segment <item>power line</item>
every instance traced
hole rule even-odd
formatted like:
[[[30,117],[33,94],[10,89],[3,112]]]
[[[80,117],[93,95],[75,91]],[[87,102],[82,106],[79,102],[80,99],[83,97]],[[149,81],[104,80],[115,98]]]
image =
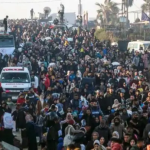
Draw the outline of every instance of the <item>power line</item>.
[[[18,4],[29,3],[46,3],[51,2],[62,1],[60,0],[51,0],[47,1],[49,0],[45,0],[43,1],[28,2],[24,2],[26,1],[22,2],[9,2],[11,1],[5,2],[0,2],[0,4],[10,3],[11,4],[16,4],[20,3]]]

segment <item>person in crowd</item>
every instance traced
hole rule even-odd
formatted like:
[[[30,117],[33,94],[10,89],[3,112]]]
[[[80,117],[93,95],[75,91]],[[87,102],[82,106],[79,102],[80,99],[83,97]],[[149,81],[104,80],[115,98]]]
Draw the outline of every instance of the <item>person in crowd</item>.
[[[114,103],[112,106],[113,109],[116,110],[120,107],[118,106],[121,105],[117,99],[116,100],[115,98]]]
[[[101,137],[100,140],[100,146],[102,150],[106,150],[106,147],[103,145],[105,141],[104,137]]]
[[[136,140],[133,138],[131,138],[130,141],[130,145],[127,149],[129,150],[134,146],[136,145]]]
[[[137,144],[132,146],[133,147],[129,150],[139,150],[143,148],[144,144],[144,140],[141,138],[140,137],[137,141]]]
[[[17,104],[19,104],[23,105],[25,102],[24,94],[20,94],[18,99],[17,100]]]
[[[46,103],[46,102],[44,98],[44,94],[42,93],[40,96],[39,100],[37,102],[37,112],[39,115],[41,111],[44,107],[45,109]]]
[[[58,136],[58,132],[56,128],[56,124],[58,120],[57,118],[52,118],[54,119],[51,119],[48,125],[47,141],[47,150],[52,150],[50,149],[57,150],[57,146]]]
[[[122,150],[121,140],[120,139],[112,138],[111,141],[111,150]]]
[[[86,150],[90,150],[94,148],[93,143],[94,141],[99,139],[99,135],[98,132],[93,132],[92,135],[92,140],[88,142],[87,147],[86,145]]]
[[[28,150],[34,150],[32,149],[36,150],[39,149],[37,147],[36,134],[35,129],[35,125],[33,121],[33,117],[29,114],[30,115],[26,115],[25,119],[26,117],[26,130],[28,141]]]
[[[93,144],[94,146],[95,147],[91,150],[101,150],[100,143],[98,140],[95,140]]]
[[[123,150],[125,150],[129,148],[130,146],[130,135],[126,133],[123,138]]]
[[[5,17],[7,18],[4,18],[3,22],[5,30],[5,35],[7,33],[8,25],[8,16]]]
[[[110,129],[112,134],[115,130],[116,131],[119,133],[119,136],[122,140],[123,136],[123,133],[125,133],[124,127],[121,123],[120,118],[116,117],[114,119],[114,123],[111,127]]]
[[[1,82],[0,85],[0,105],[2,101],[2,95],[3,89],[1,85]]]
[[[1,122],[3,124],[3,128],[2,137],[1,136],[2,139],[1,140],[11,145],[13,145],[13,142],[14,136],[12,131],[13,127],[13,119],[11,115],[11,113],[12,112],[8,111],[8,109],[5,109],[2,115]],[[4,104],[1,106],[4,107]],[[6,104],[5,107],[7,107]]]
[[[105,120],[101,120],[100,123],[101,124],[94,129],[94,130],[99,133],[100,138],[103,137],[105,138],[104,146],[106,146],[111,137],[111,132],[107,125]]]

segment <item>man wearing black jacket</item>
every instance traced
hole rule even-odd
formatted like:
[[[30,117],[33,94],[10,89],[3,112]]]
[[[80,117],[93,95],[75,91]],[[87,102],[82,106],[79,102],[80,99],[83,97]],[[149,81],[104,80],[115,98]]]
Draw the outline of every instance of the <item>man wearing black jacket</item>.
[[[56,150],[57,148],[58,134],[58,130],[56,125],[57,125],[58,120],[59,119],[55,118],[49,122],[49,124],[47,136],[47,150]]]

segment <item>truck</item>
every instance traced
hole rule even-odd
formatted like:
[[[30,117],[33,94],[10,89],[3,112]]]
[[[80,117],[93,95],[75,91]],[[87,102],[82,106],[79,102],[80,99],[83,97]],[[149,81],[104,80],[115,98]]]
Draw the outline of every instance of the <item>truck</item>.
[[[15,44],[14,37],[11,35],[0,35],[0,54],[1,52],[3,56],[7,54],[8,55],[12,55],[15,49]]]

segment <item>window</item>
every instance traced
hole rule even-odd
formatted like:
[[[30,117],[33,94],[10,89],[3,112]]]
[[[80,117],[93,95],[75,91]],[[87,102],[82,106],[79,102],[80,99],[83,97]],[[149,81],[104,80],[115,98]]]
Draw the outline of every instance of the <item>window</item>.
[[[134,43],[133,45],[133,49],[138,49],[138,43]]]
[[[7,37],[9,38],[5,37],[0,37],[0,47],[14,47],[14,41],[13,37],[11,38]]]
[[[7,73],[2,73],[1,78],[1,83],[29,83],[30,81],[30,79],[28,73],[20,73],[14,72],[11,72]]]
[[[128,49],[132,50],[133,48],[133,43],[129,43],[131,44],[128,44]]]
[[[150,45],[150,43],[144,43],[146,44],[142,44],[144,45],[144,49],[148,49]]]

